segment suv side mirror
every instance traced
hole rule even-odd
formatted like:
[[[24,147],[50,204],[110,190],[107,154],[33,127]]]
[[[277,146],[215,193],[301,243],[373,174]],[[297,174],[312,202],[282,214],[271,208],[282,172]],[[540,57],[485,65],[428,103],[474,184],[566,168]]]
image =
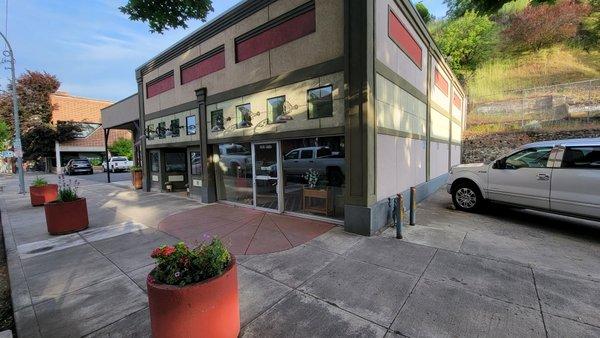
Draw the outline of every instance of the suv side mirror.
[[[495,161],[492,167],[494,169],[505,169],[506,167],[506,162],[505,158],[503,158]]]

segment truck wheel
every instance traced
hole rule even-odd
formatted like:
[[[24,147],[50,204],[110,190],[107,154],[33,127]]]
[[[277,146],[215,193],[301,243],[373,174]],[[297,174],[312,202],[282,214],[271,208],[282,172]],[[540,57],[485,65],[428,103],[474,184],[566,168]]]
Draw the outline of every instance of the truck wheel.
[[[474,183],[468,182],[458,182],[452,189],[452,198],[454,206],[459,210],[463,211],[472,212],[478,211],[482,207],[484,200],[482,195],[478,188]]]

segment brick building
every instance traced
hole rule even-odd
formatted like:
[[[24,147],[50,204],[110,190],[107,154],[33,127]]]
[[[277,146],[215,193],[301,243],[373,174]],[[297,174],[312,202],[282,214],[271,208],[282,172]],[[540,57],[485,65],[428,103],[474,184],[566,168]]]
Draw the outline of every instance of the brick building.
[[[95,161],[103,160],[105,152],[104,139],[104,132],[101,123],[101,109],[113,104],[109,101],[79,97],[70,95],[65,92],[58,92],[51,95],[50,100],[54,107],[52,118],[52,123],[57,124],[61,122],[77,122],[81,124],[82,130],[74,140],[73,140],[56,145],[56,154],[52,161],[52,166],[56,168],[57,158],[63,167],[71,158],[81,158],[85,157]],[[109,144],[122,137],[127,138],[131,138],[131,133],[124,130],[120,130],[110,134]]]

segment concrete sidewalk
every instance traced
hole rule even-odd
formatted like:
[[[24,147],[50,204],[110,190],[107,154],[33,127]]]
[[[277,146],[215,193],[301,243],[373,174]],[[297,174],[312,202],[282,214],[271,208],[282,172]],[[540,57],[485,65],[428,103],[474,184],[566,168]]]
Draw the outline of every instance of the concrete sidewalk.
[[[419,207],[419,225],[406,229],[406,241],[393,239],[391,230],[370,238],[347,234],[339,226],[301,246],[278,253],[238,257],[242,335],[250,337],[404,336],[417,337],[450,336],[564,336],[600,336],[600,267],[598,239],[588,240],[575,236],[551,236],[543,229],[502,230],[515,227],[497,220],[494,215],[470,215],[447,209],[441,193]],[[7,185],[0,197],[0,206],[8,258],[16,323],[19,336],[148,336],[150,330],[144,279],[153,266],[149,254],[155,246],[177,242],[175,238],[156,229],[159,222],[171,214],[199,207],[198,203],[175,195],[137,192],[110,185],[82,181],[81,195],[87,197],[91,224],[90,230],[74,235],[55,237],[46,234],[43,209],[30,207],[28,196],[17,196],[14,179],[0,179],[0,185]],[[559,245],[572,253],[560,259],[543,259],[532,253],[527,254],[516,244],[541,250],[536,238],[546,239],[550,247]],[[505,239],[502,243],[490,243],[484,234]],[[517,253],[507,252],[510,244]]]

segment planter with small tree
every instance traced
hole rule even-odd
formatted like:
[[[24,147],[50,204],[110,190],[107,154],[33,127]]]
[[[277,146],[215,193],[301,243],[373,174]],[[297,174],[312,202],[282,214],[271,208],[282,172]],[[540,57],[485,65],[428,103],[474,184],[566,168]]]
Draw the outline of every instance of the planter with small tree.
[[[52,235],[59,235],[66,234],[83,230],[87,228],[89,223],[86,199],[78,196],[77,194],[79,183],[77,180],[73,181],[70,178],[67,182],[63,175],[59,175],[59,184],[57,200],[52,202],[46,203],[44,207],[48,232]]]
[[[58,185],[54,184],[49,184],[44,178],[36,177],[29,189],[30,193],[31,204],[34,206],[40,206],[45,204],[45,203],[53,201],[57,199],[58,191]]]
[[[143,176],[142,167],[140,166],[132,166],[130,170],[132,175],[132,183],[135,189],[142,189],[143,185],[142,180],[143,182]]]
[[[154,250],[151,255],[156,261],[156,266],[147,277],[147,285],[152,334],[154,338],[169,337],[179,337],[196,335],[208,337],[237,337],[240,330],[240,322],[236,260],[218,239],[214,239],[209,243],[190,250],[183,242],[172,246],[163,246]]]

